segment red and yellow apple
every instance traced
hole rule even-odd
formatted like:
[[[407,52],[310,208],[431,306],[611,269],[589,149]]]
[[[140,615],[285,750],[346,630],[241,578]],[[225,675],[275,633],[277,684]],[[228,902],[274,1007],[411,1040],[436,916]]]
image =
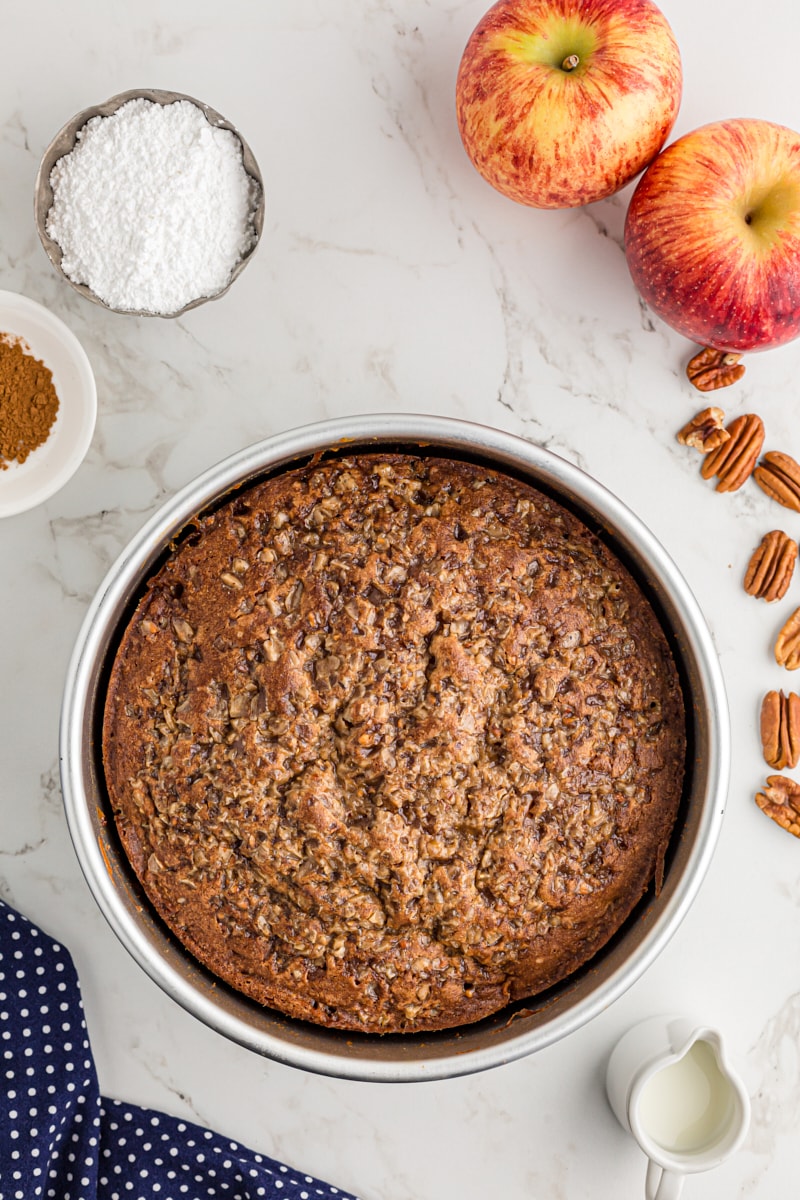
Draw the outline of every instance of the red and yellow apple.
[[[648,305],[670,326],[698,343],[725,351],[747,351],[772,347],[791,340],[800,334],[800,135],[783,126],[756,119],[736,119],[709,124],[678,139],[658,156],[639,182],[628,209],[625,230],[626,257],[633,280]]]
[[[522,204],[543,208],[566,208],[587,204],[616,192],[638,174],[658,153],[674,124],[681,98],[682,74],[679,51],[669,23],[651,0],[500,0],[483,17],[468,40],[458,71],[456,90],[457,119],[464,148],[480,174],[501,193]]]

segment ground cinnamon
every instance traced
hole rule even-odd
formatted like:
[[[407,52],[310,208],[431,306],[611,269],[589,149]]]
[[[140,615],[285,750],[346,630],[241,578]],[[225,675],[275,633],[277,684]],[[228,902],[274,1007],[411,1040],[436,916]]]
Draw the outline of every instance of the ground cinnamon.
[[[7,468],[11,461],[24,462],[28,455],[47,440],[58,410],[59,402],[50,370],[30,353],[21,340],[9,334],[0,334],[0,470]]]

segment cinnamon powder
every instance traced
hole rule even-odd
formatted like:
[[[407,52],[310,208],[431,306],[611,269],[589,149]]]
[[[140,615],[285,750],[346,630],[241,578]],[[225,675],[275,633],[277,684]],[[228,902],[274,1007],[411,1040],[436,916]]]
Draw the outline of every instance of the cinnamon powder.
[[[6,469],[11,461],[24,462],[30,453],[47,440],[58,410],[59,402],[50,370],[30,353],[21,340],[9,334],[0,334],[0,470]]]

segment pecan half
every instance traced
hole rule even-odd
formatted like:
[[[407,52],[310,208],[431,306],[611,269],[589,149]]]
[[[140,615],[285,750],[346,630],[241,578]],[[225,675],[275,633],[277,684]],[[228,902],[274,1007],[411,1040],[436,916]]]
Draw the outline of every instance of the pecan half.
[[[775,658],[778,664],[790,670],[794,670],[800,667],[800,608],[797,608],[784,624],[777,636],[774,649]]]
[[[763,756],[768,765],[778,770],[795,767],[800,759],[800,696],[794,693],[785,694],[774,690],[767,693],[762,702],[760,721],[760,728]]]
[[[786,534],[778,529],[766,534],[751,556],[744,578],[744,588],[747,593],[770,602],[783,598],[788,589],[798,556],[798,544]]]
[[[696,414],[677,434],[678,443],[696,448],[702,453],[707,453],[729,440],[730,434],[724,427],[724,411],[717,407],[709,407]]]
[[[764,426],[760,417],[755,414],[744,414],[731,422],[727,428],[730,435],[729,439],[705,456],[700,472],[706,480],[716,475],[718,481],[716,488],[717,492],[728,492],[738,490],[752,473],[764,442]]]
[[[697,389],[704,392],[718,389],[733,384],[745,374],[745,367],[741,362],[741,354],[717,350],[711,347],[705,347],[689,361],[685,370],[689,380]]]
[[[780,826],[795,836],[800,838],[800,785],[789,778],[781,775],[772,775],[767,778],[765,789],[756,795],[755,799],[759,808]]]
[[[784,506],[795,511],[800,511],[800,464],[789,455],[781,452],[767,452],[754,472],[754,479],[766,494]]]

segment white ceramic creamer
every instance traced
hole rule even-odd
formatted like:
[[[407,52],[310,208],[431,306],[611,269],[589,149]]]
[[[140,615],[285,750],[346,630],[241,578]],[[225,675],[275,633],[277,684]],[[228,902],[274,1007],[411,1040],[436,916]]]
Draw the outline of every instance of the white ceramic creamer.
[[[744,1085],[728,1063],[718,1031],[678,1017],[655,1017],[634,1027],[619,1041],[609,1060],[606,1081],[610,1104],[621,1124],[631,1132],[649,1160],[645,1185],[646,1200],[674,1200],[680,1193],[685,1175],[714,1168],[739,1148],[749,1126],[750,1104]]]

